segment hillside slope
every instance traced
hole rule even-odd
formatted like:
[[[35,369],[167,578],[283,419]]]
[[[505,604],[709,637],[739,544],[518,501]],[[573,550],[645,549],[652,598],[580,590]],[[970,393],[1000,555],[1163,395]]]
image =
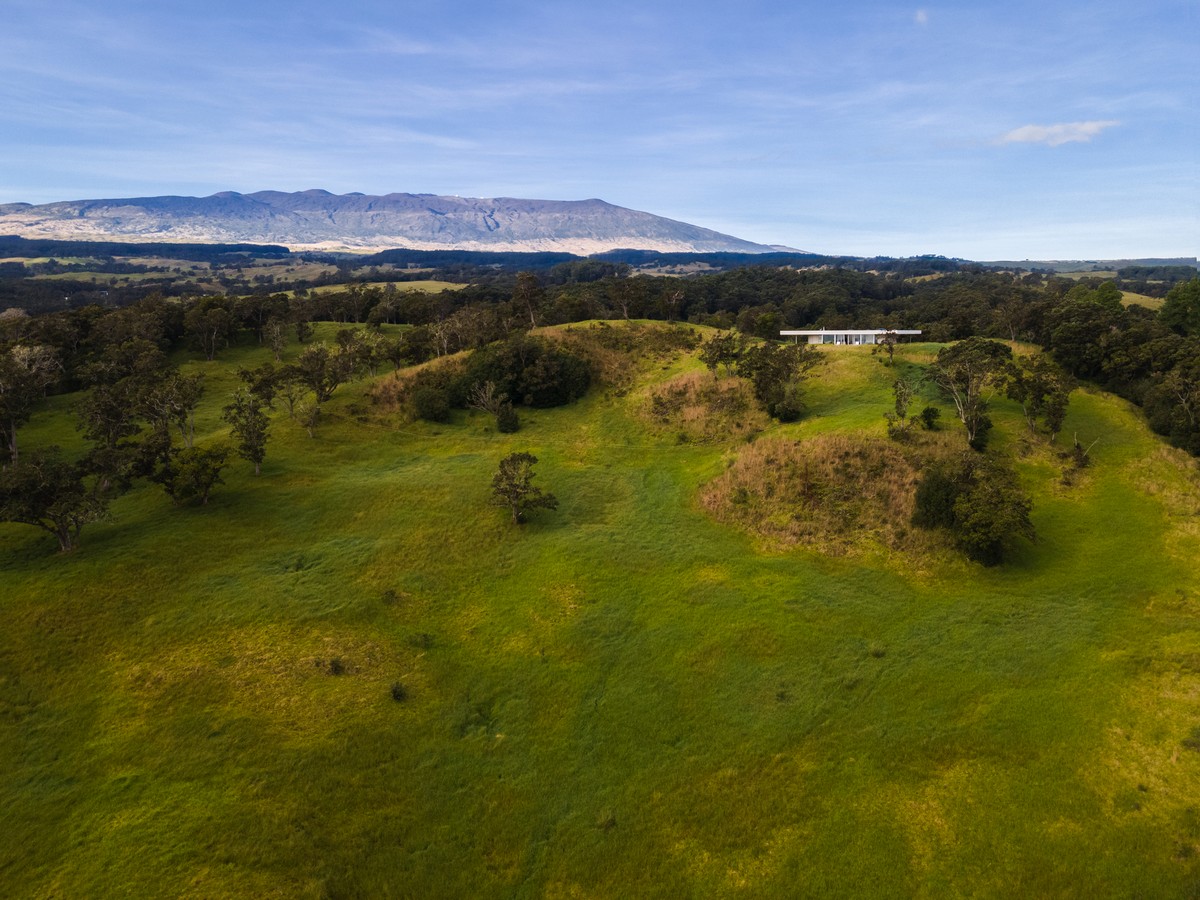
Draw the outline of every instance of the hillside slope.
[[[6,896],[742,896],[1187,896],[1200,880],[1200,574],[1200,479],[1194,463],[1152,437],[1131,406],[1098,391],[1075,394],[1063,433],[1098,438],[1091,467],[1069,487],[1053,451],[1023,443],[1019,410],[997,403],[995,441],[1015,453],[1040,537],[1006,567],[985,570],[947,552],[919,564],[878,546],[836,559],[802,548],[781,552],[705,515],[697,497],[738,455],[745,439],[700,444],[645,425],[649,391],[700,367],[693,354],[645,361],[621,389],[597,388],[571,408],[522,412],[522,431],[501,436],[476,412],[437,426],[371,410],[362,383],[341,389],[315,440],[278,412],[261,478],[237,462],[207,507],[173,508],[157,486],[142,485],[115,505],[115,521],[88,527],[75,554],[57,557],[52,539],[24,526],[0,525],[0,800],[8,825],[0,836],[0,891]],[[894,373],[864,348],[837,348],[809,391],[810,416],[763,437],[881,434]],[[488,499],[497,460],[516,449],[538,455],[538,481],[561,501],[518,529]],[[208,392],[197,424],[202,445],[224,437],[219,415],[241,367],[266,362],[270,351],[248,345],[185,368],[206,373]],[[22,434],[25,445],[82,446],[69,417],[74,397],[56,397]],[[904,362],[928,360],[932,345],[904,345]]]
[[[666,218],[613,205],[600,200],[566,201],[468,198],[399,193],[377,196],[358,194],[335,195],[319,189],[293,193],[264,191],[248,194],[223,192],[204,198],[166,196],[145,198],[69,201],[41,205],[13,204],[0,205],[0,232],[30,238],[202,242],[249,242],[283,244],[293,248],[360,249],[451,249],[505,251],[559,251],[584,255],[616,249],[642,249],[669,252],[770,252],[772,248]]]

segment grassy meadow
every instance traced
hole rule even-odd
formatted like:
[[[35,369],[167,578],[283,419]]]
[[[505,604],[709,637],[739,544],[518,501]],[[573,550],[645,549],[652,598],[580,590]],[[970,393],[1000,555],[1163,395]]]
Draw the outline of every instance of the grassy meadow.
[[[1076,391],[1060,443],[1096,441],[1090,466],[1066,485],[1057,453],[1025,437],[1019,408],[997,402],[995,444],[1013,453],[1039,536],[1004,567],[981,568],[944,546],[914,556],[868,541],[835,554],[779,544],[708,515],[698,498],[749,447],[743,434],[697,441],[647,423],[648,393],[701,367],[692,353],[644,361],[623,388],[597,387],[570,408],[521,411],[522,430],[503,435],[479,412],[436,426],[372,407],[366,381],[340,387],[314,439],[278,412],[261,477],[236,459],[207,507],[175,508],[157,485],[142,484],[113,505],[114,521],[86,527],[78,551],[62,557],[51,537],[30,527],[0,524],[0,893],[7,897],[777,897],[781,896],[1182,897],[1200,893],[1200,468],[1150,434],[1131,405],[1098,391]],[[813,381],[805,420],[767,427],[755,439],[882,434],[894,371],[864,348],[837,348]],[[561,502],[518,529],[488,498],[498,460],[517,449],[538,455],[537,482]],[[248,345],[184,367],[207,374],[200,443],[225,438],[218,413],[236,384],[235,369],[269,360],[269,351]],[[83,447],[68,414],[75,397],[54,397],[22,433],[23,446]],[[927,362],[935,345],[902,345],[897,365]]]

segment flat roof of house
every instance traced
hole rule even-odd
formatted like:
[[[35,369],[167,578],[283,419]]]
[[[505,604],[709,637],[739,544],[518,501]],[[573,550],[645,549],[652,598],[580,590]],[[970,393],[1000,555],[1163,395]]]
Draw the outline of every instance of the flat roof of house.
[[[794,336],[821,335],[825,334],[836,335],[880,335],[889,333],[899,335],[920,335],[922,330],[882,329],[822,329],[807,330],[785,330],[780,332],[781,335]]]

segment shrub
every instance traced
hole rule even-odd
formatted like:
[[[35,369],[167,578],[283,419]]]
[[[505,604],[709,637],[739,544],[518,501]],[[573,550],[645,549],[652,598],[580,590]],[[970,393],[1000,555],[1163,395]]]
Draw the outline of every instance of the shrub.
[[[519,417],[517,412],[511,403],[504,403],[498,410],[496,414],[496,422],[497,430],[501,433],[514,433],[518,431],[520,427]]]
[[[541,408],[565,405],[583,396],[590,385],[590,368],[584,359],[539,337],[521,335],[475,352],[468,361],[463,381],[469,385],[492,383],[496,391],[528,406]]]
[[[924,528],[942,527],[951,531],[958,546],[973,560],[989,566],[1000,564],[1018,536],[1033,541],[1036,535],[1030,518],[1032,503],[1019,486],[1015,473],[999,460],[966,455],[952,465],[930,468],[917,487],[912,523]]]
[[[938,419],[940,418],[941,412],[939,408],[932,406],[926,406],[919,415],[920,420],[924,430],[933,431],[938,429]]]
[[[414,409],[418,418],[426,421],[437,422],[445,422],[449,420],[451,408],[448,396],[446,391],[430,386],[416,388],[412,396]]]
[[[407,688],[401,683],[397,682],[392,684],[390,691],[391,698],[396,702],[405,702],[408,698],[408,693]]]
[[[938,466],[928,470],[918,485],[915,495],[912,524],[925,528],[945,527],[950,529],[954,523],[954,504],[960,489],[958,484],[945,467]]]

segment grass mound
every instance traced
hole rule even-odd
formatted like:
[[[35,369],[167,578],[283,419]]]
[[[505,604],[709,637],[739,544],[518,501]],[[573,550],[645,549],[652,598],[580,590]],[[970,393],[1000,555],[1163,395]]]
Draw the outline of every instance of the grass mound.
[[[562,343],[570,350],[588,361],[594,379],[601,384],[617,388],[626,388],[633,383],[641,369],[648,363],[672,358],[683,352],[694,350],[701,341],[695,329],[685,325],[664,326],[660,323],[646,324],[635,322],[627,323],[623,326],[614,326],[602,321],[545,330],[545,335]]]
[[[720,521],[731,523],[782,546],[809,545],[831,554],[843,555],[869,542],[900,550],[931,546],[935,538],[909,526],[920,468],[895,442],[835,432],[802,441],[779,439],[761,440],[743,449],[729,468],[701,490],[701,505]]]
[[[745,439],[769,426],[769,420],[756,403],[750,384],[743,379],[733,378],[720,379],[706,371],[693,370],[681,374],[653,388],[649,393],[642,411],[643,418],[655,429],[675,433],[680,442],[713,443],[736,439]]]

